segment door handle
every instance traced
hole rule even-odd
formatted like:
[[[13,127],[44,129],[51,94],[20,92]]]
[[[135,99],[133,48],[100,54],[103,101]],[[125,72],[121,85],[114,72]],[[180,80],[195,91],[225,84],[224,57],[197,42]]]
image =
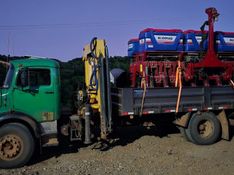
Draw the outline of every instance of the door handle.
[[[54,92],[52,91],[47,91],[44,93],[49,94],[54,94]]]

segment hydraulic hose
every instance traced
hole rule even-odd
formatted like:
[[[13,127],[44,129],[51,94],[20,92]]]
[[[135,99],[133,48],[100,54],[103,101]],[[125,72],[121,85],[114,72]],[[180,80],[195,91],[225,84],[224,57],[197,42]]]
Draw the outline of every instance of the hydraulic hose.
[[[97,57],[94,51],[95,51],[97,44],[97,37],[95,37],[91,40],[90,44],[90,48],[91,56],[92,57],[97,59]]]
[[[97,37],[95,37],[91,40],[90,45],[90,53],[91,57],[87,58],[89,59],[89,63],[92,67],[92,72],[91,74],[89,86],[90,86],[91,90],[96,90],[97,92],[98,88],[98,83],[97,72],[98,66],[95,61],[96,60],[98,59],[96,54],[95,52],[97,44]]]

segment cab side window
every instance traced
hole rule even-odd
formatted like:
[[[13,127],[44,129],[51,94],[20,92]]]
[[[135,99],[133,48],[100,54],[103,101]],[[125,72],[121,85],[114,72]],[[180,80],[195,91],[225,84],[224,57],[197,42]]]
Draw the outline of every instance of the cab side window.
[[[49,69],[31,68],[27,68],[29,69],[24,69],[19,72],[17,79],[17,86],[28,86],[34,88],[38,88],[40,86],[47,86],[51,84],[50,74],[50,70]]]
[[[50,70],[46,69],[29,69],[29,86],[37,86],[50,85],[51,82],[50,77]]]

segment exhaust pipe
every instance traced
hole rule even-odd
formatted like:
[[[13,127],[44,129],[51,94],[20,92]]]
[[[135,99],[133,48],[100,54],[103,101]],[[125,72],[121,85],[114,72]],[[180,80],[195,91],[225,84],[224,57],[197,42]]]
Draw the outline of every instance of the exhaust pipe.
[[[86,104],[85,109],[85,139],[84,143],[86,144],[90,144],[91,142],[91,137],[90,122],[90,112],[91,114],[90,110],[91,112],[90,107],[90,105]]]

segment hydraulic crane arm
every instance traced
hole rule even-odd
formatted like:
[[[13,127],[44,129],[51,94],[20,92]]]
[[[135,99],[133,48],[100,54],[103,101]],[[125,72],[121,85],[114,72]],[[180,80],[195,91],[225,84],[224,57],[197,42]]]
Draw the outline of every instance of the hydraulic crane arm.
[[[93,112],[98,112],[100,115],[100,120],[101,138],[105,140],[109,132],[111,132],[111,122],[112,124],[111,109],[110,84],[108,61],[108,53],[106,44],[105,40],[101,40],[96,38],[93,38],[90,44],[85,46],[84,51],[83,58],[85,70],[85,83],[86,93],[88,98],[86,103],[89,105]]]
[[[91,106],[93,109],[97,109],[100,113],[101,109],[100,107],[101,105],[101,94],[99,84],[100,67],[99,65],[100,59],[105,59],[106,55],[105,46],[106,48],[105,41],[103,40],[98,40],[97,38],[93,38],[90,44],[86,45],[84,49],[83,58],[85,70],[85,85],[86,91],[88,98],[88,102]]]

